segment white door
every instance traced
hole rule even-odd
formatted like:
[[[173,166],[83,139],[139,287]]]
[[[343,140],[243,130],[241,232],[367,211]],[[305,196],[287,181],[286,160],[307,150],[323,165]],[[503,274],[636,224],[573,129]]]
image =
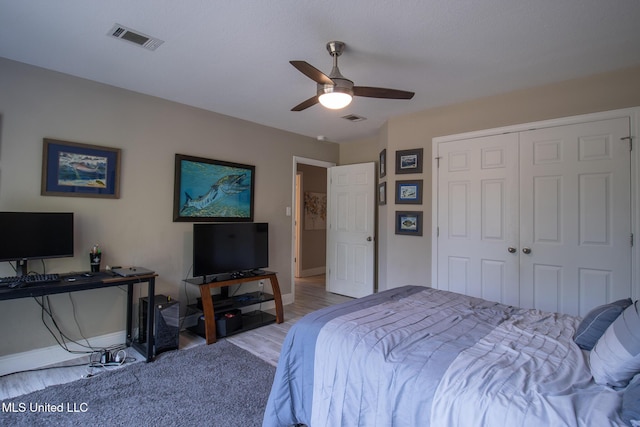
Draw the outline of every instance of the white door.
[[[630,133],[629,118],[621,118],[441,143],[437,147],[439,157],[437,207],[437,287],[522,307],[582,316],[595,306],[631,295],[631,260],[630,153],[627,139]]]
[[[631,296],[631,209],[630,146],[624,138],[629,136],[630,126],[628,117],[521,132],[520,191],[520,210],[521,232],[520,272],[521,306],[538,308],[547,311],[583,315],[596,305]]]
[[[445,143],[438,146],[439,167],[438,172],[438,273],[437,288],[515,305],[519,303],[518,286],[518,183],[517,179],[518,157],[518,134],[507,134]]]
[[[375,163],[370,163],[330,167],[327,171],[328,185],[327,228],[327,291],[356,298],[371,294],[374,290],[375,223]]]

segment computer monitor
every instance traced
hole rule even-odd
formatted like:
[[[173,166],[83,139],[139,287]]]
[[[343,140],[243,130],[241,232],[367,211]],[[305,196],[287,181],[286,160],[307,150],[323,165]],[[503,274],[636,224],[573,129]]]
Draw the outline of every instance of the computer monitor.
[[[0,212],[0,238],[2,242],[0,246],[0,261],[16,261],[16,270],[24,276],[28,273],[27,260],[67,257],[74,257],[74,218],[73,213],[43,212]]]

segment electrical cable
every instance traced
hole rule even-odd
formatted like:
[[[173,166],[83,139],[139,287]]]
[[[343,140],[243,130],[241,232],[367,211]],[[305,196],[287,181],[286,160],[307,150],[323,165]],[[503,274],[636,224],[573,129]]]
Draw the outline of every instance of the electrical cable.
[[[115,351],[127,347],[123,344],[117,344],[104,348],[97,348],[92,346],[87,338],[82,333],[75,314],[75,305],[72,298],[72,303],[74,306],[74,318],[79,329],[80,333],[87,343],[87,346],[67,336],[61,329],[55,319],[51,306],[49,296],[44,296],[40,302],[35,296],[34,299],[41,308],[41,319],[43,324],[60,347],[69,353],[74,354],[89,354],[94,352]],[[70,349],[68,343],[72,343],[87,350],[74,350]],[[58,334],[58,336],[47,323],[45,313],[46,313]]]
[[[51,311],[50,302],[48,296],[42,296],[42,301],[38,301],[37,297],[33,297],[36,302],[41,308],[41,319],[44,325],[47,329],[51,335],[61,348],[70,353],[75,354],[85,354],[89,352],[83,351],[70,350],[67,345],[65,341],[65,336],[59,328]],[[61,336],[56,335],[46,321],[45,312],[53,324],[53,325],[60,335]],[[84,347],[84,344],[79,346]]]
[[[187,282],[190,274],[191,274],[193,267],[193,263],[189,268],[183,281],[183,291],[185,296],[186,302],[185,311],[184,316],[183,316],[179,326],[179,331],[183,330],[185,320],[190,309],[189,307],[191,304],[191,300],[187,291]]]
[[[85,366],[88,364],[85,362],[81,363],[72,365],[50,366],[39,368],[30,369],[19,371],[4,374],[0,375],[0,378],[4,378],[13,375],[25,373],[29,373],[49,370],[56,369],[69,368]]]
[[[79,332],[80,336],[84,339],[87,344],[88,347],[92,348],[92,347],[89,341],[85,336],[82,331],[79,323],[77,317],[75,301],[74,302],[73,296],[71,292],[68,293],[68,294],[72,307],[72,311],[74,320]]]
[[[51,303],[49,296],[46,296],[47,313],[60,337],[61,340],[64,344],[63,348],[67,351],[71,353],[78,354],[86,353],[86,351],[81,352],[77,350],[73,351],[69,349],[67,341],[71,342],[81,347],[87,348],[93,350],[92,346],[86,346],[83,344],[81,344],[70,338],[65,334],[62,331],[55,319],[52,308]],[[53,336],[53,332],[48,328],[51,333]]]

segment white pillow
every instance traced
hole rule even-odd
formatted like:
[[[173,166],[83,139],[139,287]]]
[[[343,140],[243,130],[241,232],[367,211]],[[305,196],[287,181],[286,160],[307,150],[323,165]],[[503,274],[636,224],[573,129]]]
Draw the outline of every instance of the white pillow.
[[[636,301],[625,309],[622,313],[606,330],[589,355],[592,374],[596,383],[617,387],[624,387],[640,370],[640,303]]]

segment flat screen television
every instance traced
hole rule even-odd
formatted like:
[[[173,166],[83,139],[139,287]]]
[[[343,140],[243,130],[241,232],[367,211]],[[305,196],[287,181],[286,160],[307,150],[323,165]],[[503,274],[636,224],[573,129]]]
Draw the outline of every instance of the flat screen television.
[[[23,275],[28,273],[27,260],[69,257],[74,257],[74,218],[73,213],[31,212],[0,212],[0,238],[2,242],[0,246],[0,261],[16,261]]]
[[[199,223],[193,225],[193,276],[195,277],[251,271],[267,267],[269,263],[268,223]]]

